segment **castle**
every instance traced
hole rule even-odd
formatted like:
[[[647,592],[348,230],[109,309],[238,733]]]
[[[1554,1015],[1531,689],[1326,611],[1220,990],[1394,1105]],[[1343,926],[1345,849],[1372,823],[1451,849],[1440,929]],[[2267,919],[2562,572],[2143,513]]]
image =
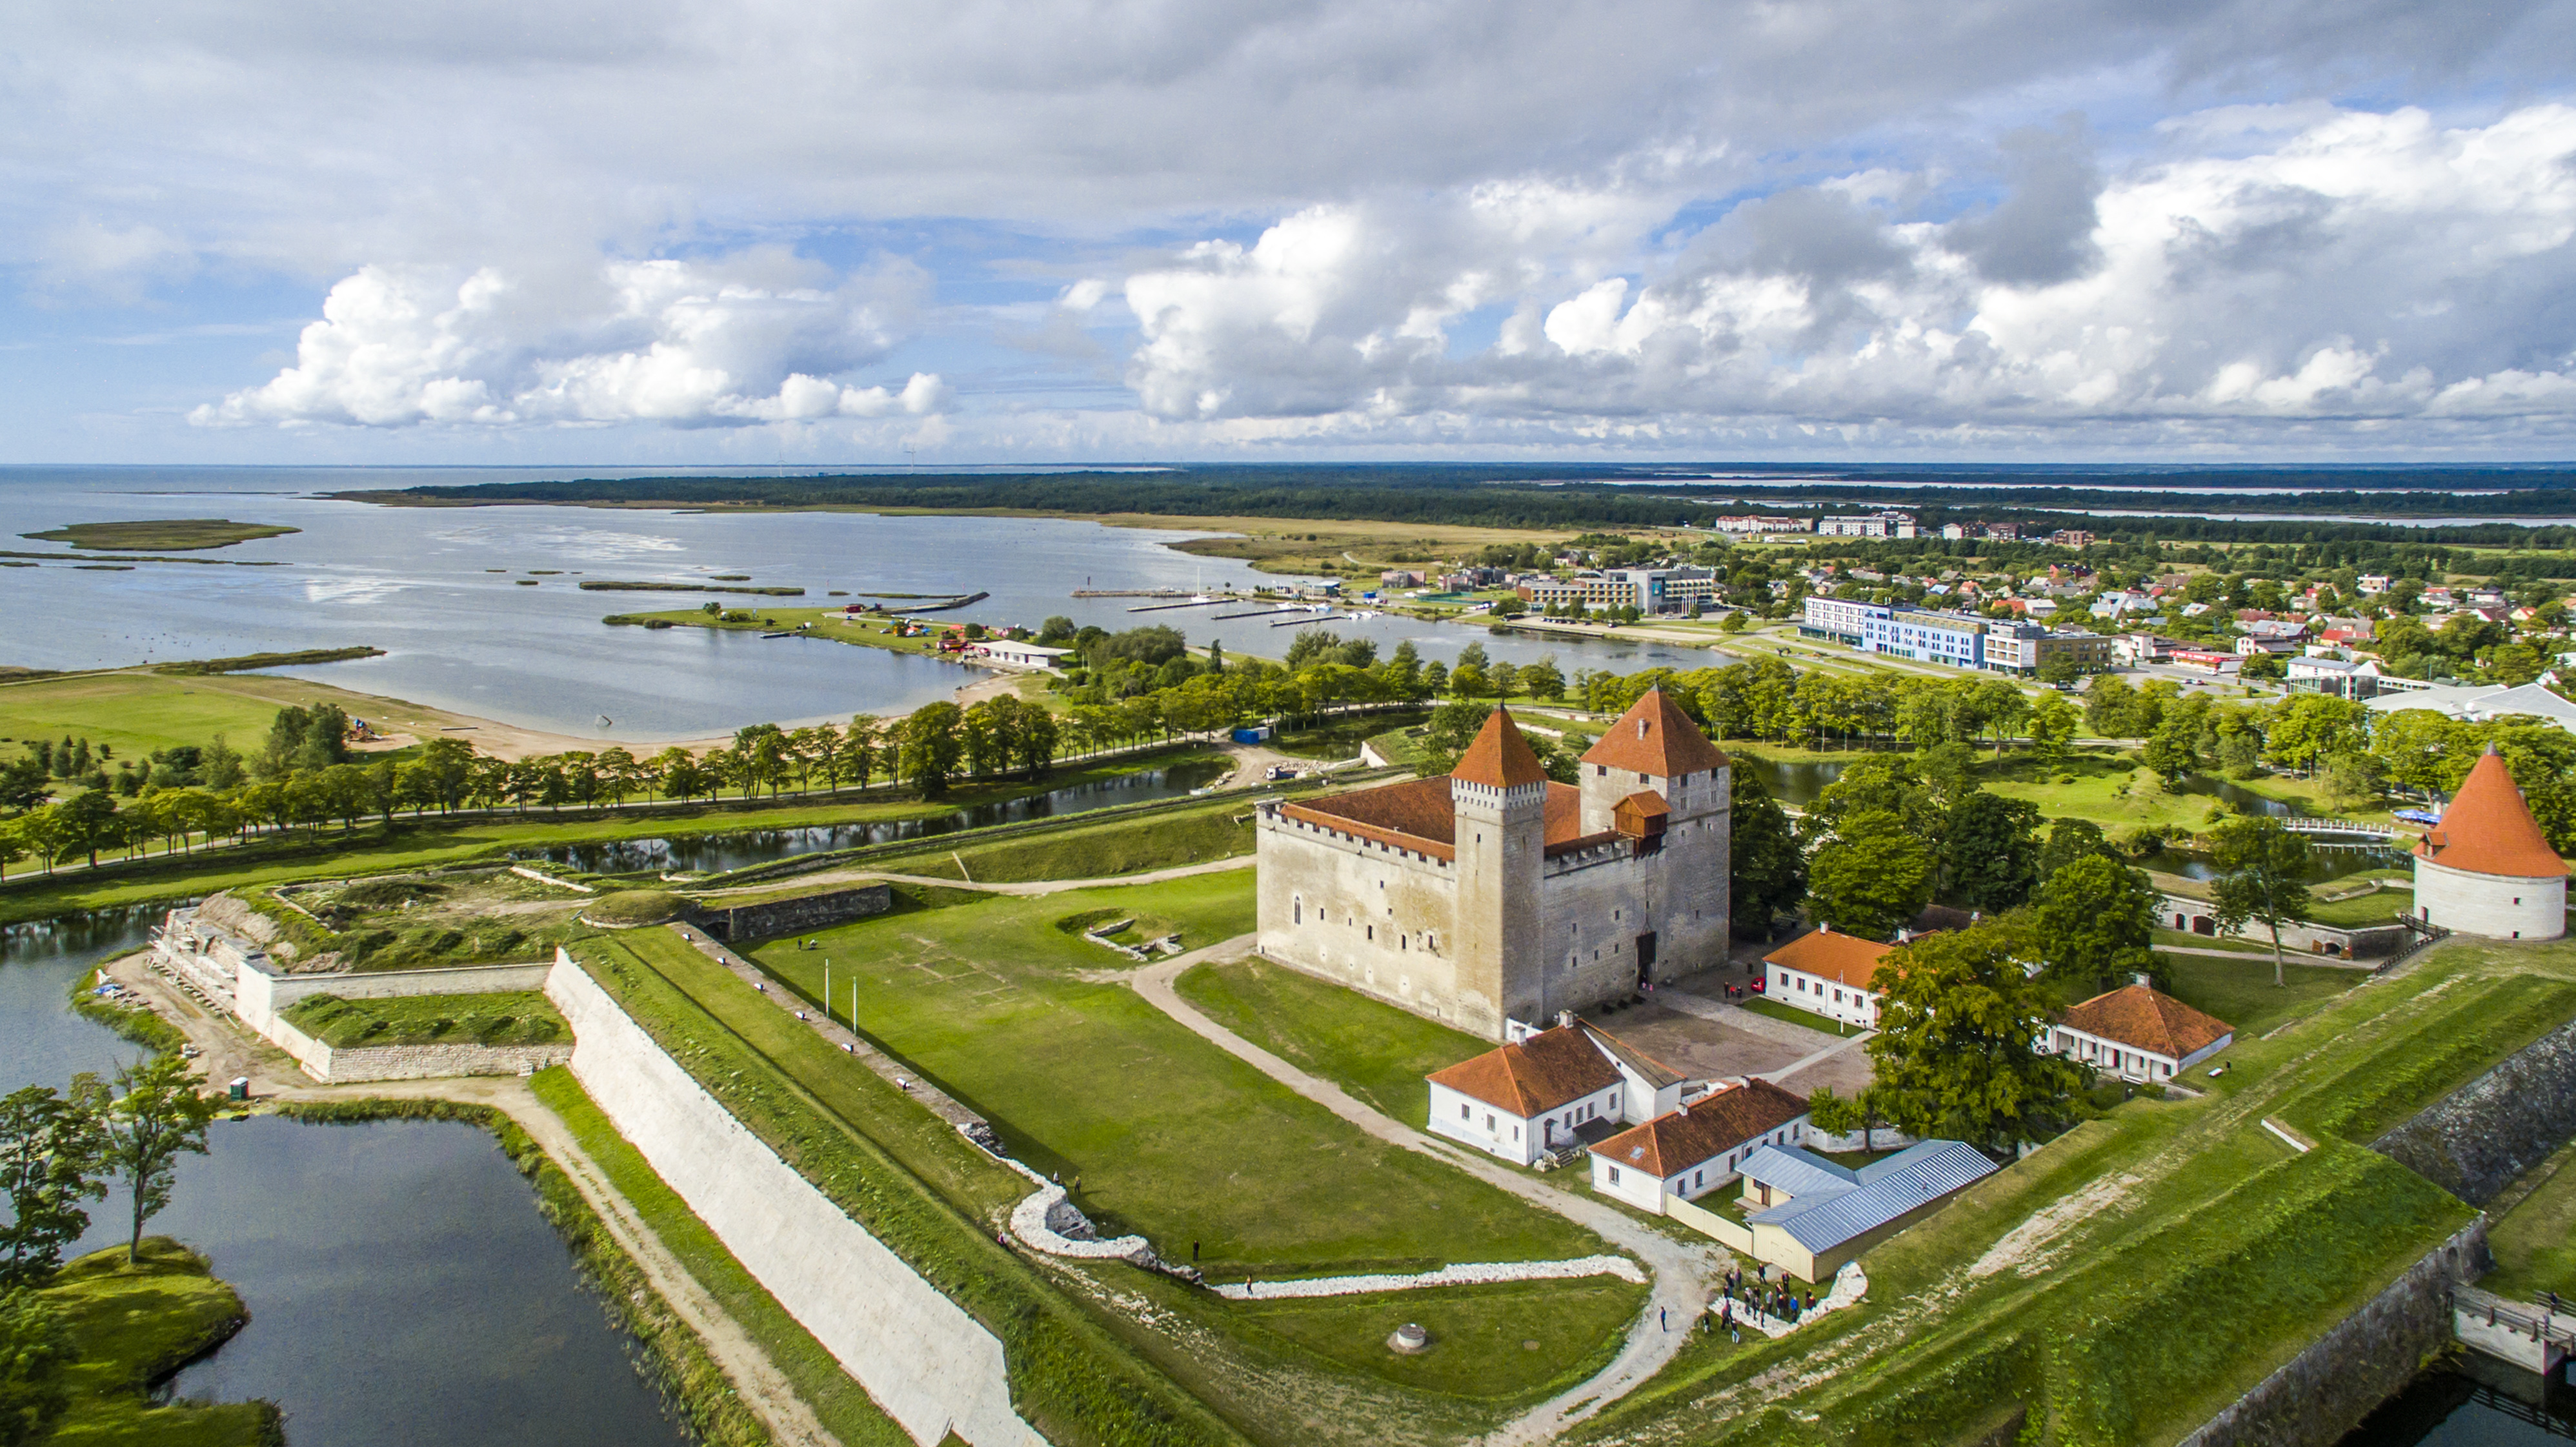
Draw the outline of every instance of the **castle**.
[[[1660,690],[1647,692],[1583,757],[1578,785],[1551,782],[1507,710],[1497,708],[1451,774],[1299,802],[1263,801],[1258,816],[1258,940],[1263,955],[1473,1033],[1500,1040],[1576,1011],[1721,963],[1729,940],[1731,777],[1728,760]]]
[[[2542,831],[2492,744],[2473,767],[2434,828],[2427,831],[2414,851],[2414,896],[2419,921],[2467,934],[2496,938],[2552,940],[2565,934],[2567,868]]]

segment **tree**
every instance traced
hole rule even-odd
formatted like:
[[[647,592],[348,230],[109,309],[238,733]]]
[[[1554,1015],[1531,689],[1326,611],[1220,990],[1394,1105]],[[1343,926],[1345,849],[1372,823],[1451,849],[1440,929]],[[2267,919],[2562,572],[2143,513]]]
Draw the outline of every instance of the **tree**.
[[[2043,886],[2058,871],[2079,858],[2096,856],[2108,859],[2117,857],[2100,827],[2091,821],[2078,818],[2060,818],[2053,823],[2047,840],[2039,855],[2037,874]]]
[[[928,704],[907,716],[899,726],[898,764],[901,773],[929,796],[942,794],[958,770],[962,750],[961,731],[963,712],[953,701]]]
[[[45,811],[53,816],[58,833],[55,849],[58,856],[85,851],[89,865],[96,866],[98,849],[113,845],[119,836],[115,801],[103,790],[91,789]]]
[[[207,1153],[206,1127],[220,1109],[219,1101],[199,1094],[183,1059],[167,1053],[119,1070],[112,1086],[113,1096],[96,1114],[101,1130],[101,1161],[128,1191],[131,1203],[128,1265],[139,1261],[139,1243],[145,1223],[170,1203],[179,1156]]]
[[[1864,1088],[1852,1097],[1841,1096],[1829,1086],[1821,1086],[1811,1095],[1808,1102],[1811,1123],[1817,1130],[1836,1135],[1863,1132],[1863,1149],[1873,1148],[1883,1113],[1878,1092],[1874,1087]]]
[[[2160,895],[2144,874],[2098,853],[2072,860],[2049,876],[2039,892],[2033,938],[2051,977],[2095,993],[2124,974],[2153,971],[2152,936]]]
[[[2035,1048],[2054,1012],[2054,1000],[2023,969],[2021,933],[2010,923],[1991,921],[1962,930],[1927,935],[1888,953],[1871,982],[1880,997],[1878,1034],[1866,1046],[1874,1061],[1875,1093],[1888,1118],[1911,1135],[1960,1138],[2002,1156],[2046,1121],[2063,1118],[2087,1076],[2083,1067]]]
[[[1771,795],[1758,773],[1740,758],[1732,772],[1732,840],[1730,858],[1732,901],[1736,923],[1757,928],[1767,937],[1778,917],[1793,912],[1807,888],[1807,868],[1789,817]]]
[[[2240,668],[2240,677],[2245,680],[2260,681],[2277,681],[2285,676],[2286,664],[2280,656],[2266,651],[2260,651],[2244,658]]]
[[[1533,663],[1521,666],[1519,681],[1522,691],[1532,698],[1551,701],[1563,699],[1565,689],[1565,680],[1554,654],[1544,654]]]
[[[2035,804],[1974,789],[1953,805],[1942,839],[1943,875],[1949,896],[1967,908],[1996,913],[2023,904],[2037,881],[2039,809]]]
[[[46,1439],[70,1399],[62,1371],[76,1355],[57,1313],[43,1297],[31,1290],[0,1291],[0,1447],[20,1447]]]
[[[1852,934],[1883,939],[1930,903],[1935,862],[1931,850],[1896,812],[1875,810],[1854,815],[1836,825],[1834,837],[1816,851],[1809,863],[1808,901],[1816,919]]]
[[[2368,747],[2370,711],[2365,703],[2319,694],[2302,694],[2283,700],[2273,712],[2266,736],[2268,758],[2305,772],[2322,757],[2338,753],[2362,751]]]
[[[2054,769],[2062,765],[2068,756],[2071,744],[2082,721],[2081,711],[2061,694],[2051,692],[2042,695],[2031,703],[2028,713],[2028,727],[2035,752],[2047,768]]]
[[[2083,675],[2083,667],[2070,651],[2056,650],[2043,658],[2036,671],[2038,680],[2053,687],[2072,683]]]
[[[2329,808],[2339,812],[2358,810],[2375,803],[2380,793],[2380,774],[2377,758],[2367,753],[2344,751],[2328,756],[2317,771],[2324,801]]]
[[[1748,616],[1741,608],[1728,613],[1719,623],[1719,628],[1722,633],[1733,635],[1744,633],[1748,626]]]
[[[2269,816],[2247,816],[2228,821],[2215,832],[2211,857],[2221,872],[2210,884],[2219,929],[2232,934],[2251,921],[2267,926],[2274,946],[2277,986],[2285,986],[2285,963],[2280,938],[2281,925],[2310,919],[2313,900],[2304,876],[2309,860],[2309,842]]]
[[[43,1085],[29,1085],[0,1098],[0,1192],[5,1192],[12,1219],[0,1228],[0,1290],[38,1286],[59,1266],[62,1251],[79,1240],[90,1221],[80,1202],[102,1198],[106,1189],[99,1178],[101,1139],[93,1108],[97,1091],[95,1076],[78,1076],[69,1096]]]

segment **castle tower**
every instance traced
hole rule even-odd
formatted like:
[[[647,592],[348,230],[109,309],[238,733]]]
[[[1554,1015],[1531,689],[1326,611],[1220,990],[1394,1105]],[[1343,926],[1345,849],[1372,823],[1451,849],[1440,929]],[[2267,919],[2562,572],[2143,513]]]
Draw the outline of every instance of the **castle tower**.
[[[1457,887],[1453,930],[1460,1000],[1498,1003],[1496,1019],[1459,1021],[1462,1027],[1500,1038],[1505,1017],[1537,1023],[1539,1012],[1540,905],[1548,779],[1507,711],[1498,707],[1450,775]]]
[[[2546,839],[2493,745],[2489,745],[2445,810],[2437,827],[2427,831],[2415,851],[2415,898],[2419,920],[2458,932],[2502,939],[2554,940],[2565,933],[2566,865]]]
[[[1643,980],[1674,978],[1722,963],[1728,945],[1731,898],[1731,767],[1726,757],[1659,687],[1642,695],[1581,759],[1581,832],[1588,835],[1610,832],[1629,833],[1661,812],[1661,828],[1650,840],[1640,833],[1637,844],[1662,858],[1662,867],[1644,876],[1645,896],[1634,941]]]

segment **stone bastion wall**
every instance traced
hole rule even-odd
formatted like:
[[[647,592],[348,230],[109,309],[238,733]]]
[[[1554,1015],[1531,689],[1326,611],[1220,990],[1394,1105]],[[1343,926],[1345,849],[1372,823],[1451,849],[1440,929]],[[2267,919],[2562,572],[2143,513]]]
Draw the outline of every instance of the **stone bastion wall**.
[[[2576,1022],[2550,1033],[2370,1144],[2372,1149],[2411,1168],[2472,1205],[2482,1206],[2576,1135]]]
[[[873,1400],[925,1447],[952,1431],[977,1447],[1040,1447],[1046,1440],[1014,1413],[1003,1346],[987,1329],[924,1280],[730,1115],[568,956],[559,953],[546,992],[574,1029],[573,1073],[617,1129],[755,1277],[865,1388]]]
[[[886,912],[891,906],[891,887],[882,882],[790,899],[733,907],[700,904],[690,921],[710,936],[730,944],[815,931]]]

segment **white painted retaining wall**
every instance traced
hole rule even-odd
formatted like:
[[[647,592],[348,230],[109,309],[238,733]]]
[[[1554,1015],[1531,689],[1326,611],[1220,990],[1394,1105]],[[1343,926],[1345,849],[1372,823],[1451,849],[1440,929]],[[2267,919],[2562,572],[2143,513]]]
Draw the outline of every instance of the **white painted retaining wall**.
[[[470,1043],[365,1046],[335,1049],[277,1016],[262,1033],[298,1062],[305,1072],[319,1082],[333,1084],[488,1075],[525,1074],[566,1062],[573,1048],[570,1041],[540,1045],[494,1046]]]
[[[997,1338],[919,1276],[730,1115],[579,967],[559,951],[545,990],[576,1033],[573,1073],[614,1125],[788,1312],[810,1331],[918,1443],[934,1444],[951,1428],[976,1447],[1021,1447],[1046,1440],[1013,1412],[1004,1354]]]
[[[312,995],[331,994],[343,999],[382,998],[543,990],[554,967],[553,961],[511,965],[473,966],[422,970],[298,975],[273,973],[245,963],[237,969],[234,994],[236,1012],[245,1022],[266,1035],[279,1013]]]

